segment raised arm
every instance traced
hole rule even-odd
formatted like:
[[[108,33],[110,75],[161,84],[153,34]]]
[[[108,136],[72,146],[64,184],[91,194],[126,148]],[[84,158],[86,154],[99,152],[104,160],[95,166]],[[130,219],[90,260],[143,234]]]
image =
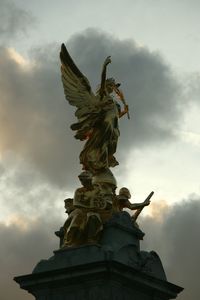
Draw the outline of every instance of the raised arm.
[[[102,99],[105,94],[106,84],[106,72],[107,66],[110,62],[111,64],[111,56],[108,56],[105,60],[104,62],[102,71],[101,76],[101,80],[100,93],[99,91],[100,95],[100,99]]]

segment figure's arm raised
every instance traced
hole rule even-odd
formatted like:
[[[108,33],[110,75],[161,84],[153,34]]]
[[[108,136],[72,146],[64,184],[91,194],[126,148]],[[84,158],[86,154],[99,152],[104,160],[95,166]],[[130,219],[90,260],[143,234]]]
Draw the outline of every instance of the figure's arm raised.
[[[108,56],[105,60],[103,66],[101,77],[101,81],[100,92],[99,91],[100,95],[100,99],[102,99],[105,93],[106,83],[106,73],[107,65],[111,63],[111,56]]]

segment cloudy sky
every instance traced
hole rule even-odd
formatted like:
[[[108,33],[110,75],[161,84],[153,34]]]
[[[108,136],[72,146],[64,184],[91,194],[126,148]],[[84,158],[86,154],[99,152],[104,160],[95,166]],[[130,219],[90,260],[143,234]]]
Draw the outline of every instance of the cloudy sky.
[[[73,58],[83,73],[88,77],[94,90],[99,83],[102,64],[106,56],[112,55],[112,62],[107,73],[123,84],[122,88],[130,108],[131,119],[123,118],[120,122],[121,135],[117,155],[120,165],[113,170],[118,182],[118,187],[127,186],[131,191],[133,196],[132,201],[142,201],[150,191],[154,190],[155,194],[151,205],[141,217],[140,226],[147,235],[142,245],[144,249],[157,251],[162,259],[169,281],[185,287],[185,291],[177,298],[181,300],[196,300],[199,294],[198,273],[198,266],[200,246],[198,239],[200,222],[200,126],[199,122],[200,106],[200,22],[200,2],[196,0],[154,0],[94,1],[90,0],[64,1],[52,1],[0,0],[0,127],[1,131],[0,148],[0,173],[1,209],[0,213],[1,261],[0,287],[2,300],[10,300],[14,295],[17,300],[30,300],[34,298],[20,289],[12,280],[13,276],[30,273],[35,265],[40,259],[49,257],[58,246],[58,242],[53,233],[62,225],[66,217],[63,207],[63,200],[68,196],[73,196],[74,189],[79,186],[77,176],[80,172],[78,156],[83,144],[75,140],[69,126],[75,121],[73,108],[65,101],[60,76],[59,48],[61,43],[65,42]]]

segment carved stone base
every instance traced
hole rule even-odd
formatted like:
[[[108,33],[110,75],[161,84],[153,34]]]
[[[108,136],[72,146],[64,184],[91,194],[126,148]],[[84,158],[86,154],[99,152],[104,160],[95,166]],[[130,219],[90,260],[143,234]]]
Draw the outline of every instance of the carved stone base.
[[[176,298],[177,294],[183,290],[182,288],[170,283],[166,281],[165,273],[158,255],[154,252],[139,251],[139,241],[144,235],[138,227],[133,226],[130,216],[125,211],[114,215],[112,219],[107,223],[104,229],[100,245],[87,245],[79,247],[55,251],[53,256],[49,259],[40,261],[30,275],[15,277],[14,280],[19,283],[21,288],[26,290],[35,296],[36,300],[113,300],[163,300]]]

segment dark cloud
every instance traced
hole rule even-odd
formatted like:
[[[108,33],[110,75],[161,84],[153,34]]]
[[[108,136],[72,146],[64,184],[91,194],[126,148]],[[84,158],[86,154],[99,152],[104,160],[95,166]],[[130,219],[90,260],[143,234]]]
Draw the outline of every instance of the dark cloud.
[[[16,218],[14,223],[9,226],[6,226],[0,223],[1,250],[0,248],[1,266],[0,281],[1,299],[4,300],[16,299],[24,300],[33,299],[34,297],[24,291],[20,290],[19,286],[13,281],[13,277],[16,276],[31,273],[34,267],[40,259],[44,259],[53,255],[53,250],[58,249],[58,238],[54,237],[53,232],[58,229],[60,225],[58,221],[52,213],[51,222],[46,222],[45,218],[34,221],[23,219],[19,216]]]
[[[0,53],[1,60],[0,67],[4,75],[0,83],[1,97],[0,120],[0,127],[4,129],[1,135],[1,150],[4,154],[8,151],[15,152],[33,165],[39,171],[47,176],[49,180],[56,184],[64,186],[67,182],[75,180],[70,174],[78,173],[78,151],[80,147],[73,137],[68,125],[72,122],[73,114],[64,99],[60,78],[59,67],[54,60],[46,62],[46,57],[42,60],[37,59],[37,66],[29,70],[23,68],[10,58],[8,53],[5,49],[1,48]]]
[[[180,101],[180,87],[172,71],[158,52],[151,52],[145,47],[140,47],[132,40],[121,40],[91,28],[82,33],[75,35],[68,43],[70,52],[79,66],[87,75],[94,87],[99,83],[102,64],[106,56],[111,55],[113,64],[109,66],[108,72],[108,76],[112,76],[122,83],[121,87],[124,91],[125,96],[130,108],[131,121],[127,121],[125,117],[121,122],[121,129],[122,135],[121,140],[121,144],[125,143],[129,145],[137,147],[141,145],[158,141],[161,143],[173,137],[175,127],[176,129],[181,116]]]
[[[28,165],[23,161],[18,159],[13,157],[6,158],[4,164],[0,165],[0,186],[1,196],[0,201],[1,211],[0,215],[4,220],[11,217],[17,213],[21,215],[25,218],[37,218],[46,216],[52,214],[52,211],[60,214],[64,213],[64,204],[63,200],[68,196],[73,194],[73,191],[69,191],[69,189],[67,194],[66,189],[62,189],[53,187],[49,184],[41,174],[32,169],[30,165]]]
[[[0,81],[1,98],[0,119],[0,126],[5,129],[1,135],[1,152],[11,151],[20,156],[29,163],[52,183],[67,188],[74,186],[77,175],[80,171],[78,156],[83,144],[73,138],[73,132],[68,128],[74,120],[73,109],[64,99],[64,94],[60,78],[59,45],[49,45],[33,50],[30,55],[31,59],[35,61],[35,65],[25,68],[15,62],[6,49],[0,48],[0,68],[3,75]],[[121,134],[118,157],[133,147],[137,148],[147,144],[151,145],[156,142],[165,142],[173,137],[173,130],[177,125],[181,115],[179,107],[179,87],[169,67],[158,53],[152,53],[146,48],[138,47],[134,41],[126,40],[120,40],[94,29],[90,29],[76,35],[68,41],[67,45],[74,60],[89,79],[94,89],[99,83],[102,64],[106,56],[111,54],[113,63],[109,67],[108,76],[114,76],[121,84],[130,107],[131,120],[124,119],[120,120]]]
[[[162,261],[169,281],[185,288],[178,298],[181,300],[193,300],[197,299],[200,292],[199,281],[199,262],[200,244],[198,236],[199,236],[200,220],[200,196],[191,195],[189,200],[185,200],[178,203],[167,209],[165,208],[163,216],[161,210],[162,219],[150,218],[144,218],[141,222],[142,228],[146,234],[143,244],[143,248],[151,250],[153,249],[159,253]]]
[[[0,0],[0,40],[7,40],[7,41],[12,38],[18,36],[19,33],[27,33],[27,28],[31,27],[29,25],[34,23],[34,19],[32,15],[28,12],[22,9],[15,5],[14,1]]]
[[[153,250],[157,252],[161,258],[169,281],[186,289],[179,295],[178,299],[183,300],[194,300],[198,299],[199,291],[199,264],[198,262],[200,250],[199,236],[200,218],[200,197],[191,195],[190,199],[186,200],[167,208],[167,205],[161,206],[159,219],[157,213],[153,218],[146,217],[139,220],[141,228],[146,234],[143,243],[142,248],[149,251]],[[33,297],[19,288],[19,286],[12,280],[13,276],[17,276],[30,273],[39,260],[47,258],[51,256],[53,251],[58,248],[58,240],[53,233],[56,230],[63,224],[64,216],[60,217],[52,209],[51,222],[48,216],[36,220],[32,220],[16,215],[12,223],[8,227],[0,223],[0,230],[1,248],[0,246],[1,268],[0,280],[1,288],[1,295],[6,295],[1,300],[9,300],[13,298],[23,300],[33,299]]]

